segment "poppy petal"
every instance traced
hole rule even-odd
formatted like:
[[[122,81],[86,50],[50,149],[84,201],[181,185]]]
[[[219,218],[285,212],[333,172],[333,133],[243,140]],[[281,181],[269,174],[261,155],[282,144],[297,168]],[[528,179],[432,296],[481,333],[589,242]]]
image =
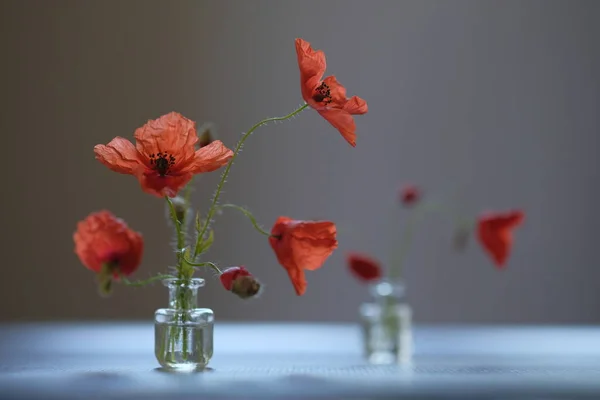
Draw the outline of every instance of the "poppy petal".
[[[165,152],[177,156],[177,163],[184,162],[193,157],[195,149],[195,144],[198,140],[195,128],[195,122],[188,119],[176,112],[172,112],[154,120],[150,120],[144,125],[136,130],[134,134],[138,151],[147,157],[152,154],[156,154],[160,152]]]
[[[336,230],[335,224],[328,221],[320,221],[322,222],[302,223],[298,224],[293,233],[293,244],[292,242],[294,260],[295,264],[302,269],[311,270],[315,270],[321,267],[325,261],[333,252],[339,244],[335,238]]]
[[[299,297],[305,293],[307,286],[307,282],[305,276],[305,274],[303,270],[299,268],[286,268],[289,277],[294,287],[296,293]]]
[[[168,196],[169,197],[175,197],[179,190],[183,189],[188,182],[192,179],[193,175],[191,172],[187,172],[180,175],[172,176],[161,176],[154,173],[148,173],[150,174],[143,173],[138,175],[138,179],[144,192],[160,197]]]
[[[140,159],[140,155],[132,143],[128,140],[121,137],[116,137],[106,145],[96,145],[94,148],[95,158],[113,171],[124,174],[135,174],[143,165]]]
[[[360,115],[368,113],[368,106],[365,100],[357,96],[352,96],[345,104],[342,109],[353,115]]]
[[[347,262],[350,272],[356,277],[364,282],[368,282],[380,279],[382,275],[382,272],[380,264],[377,260],[363,254],[357,253],[351,253],[347,255]]]
[[[298,63],[301,74],[301,79],[303,84],[312,78],[317,82],[320,81],[326,69],[326,60],[324,52],[322,50],[314,51],[311,46],[310,43],[298,37],[295,42]]]
[[[478,217],[477,236],[483,248],[493,261],[498,268],[503,268],[509,256],[513,241],[512,230],[522,223],[524,219],[524,212],[518,210],[505,213],[492,213]]]
[[[330,93],[332,103],[341,107],[347,102],[346,94],[346,90],[344,86],[340,84],[337,80],[335,76],[328,76],[323,81],[329,88],[329,95]]]
[[[225,146],[220,140],[217,140],[197,150],[194,155],[189,164],[182,168],[182,171],[195,174],[205,172],[211,172],[227,164],[233,156],[233,152]]]
[[[327,109],[323,110],[318,110],[318,113],[324,118],[333,126],[335,127],[349,144],[354,147],[356,146],[356,128],[355,124],[354,119],[348,112],[342,109]]]

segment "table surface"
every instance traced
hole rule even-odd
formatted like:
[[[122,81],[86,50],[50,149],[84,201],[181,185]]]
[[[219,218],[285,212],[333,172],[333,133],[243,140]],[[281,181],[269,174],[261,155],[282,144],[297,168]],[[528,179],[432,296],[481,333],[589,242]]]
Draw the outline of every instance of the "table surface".
[[[423,399],[600,399],[600,327],[418,326],[414,329],[415,355],[412,366],[371,366],[362,359],[359,328],[353,325],[301,324],[232,324],[220,323],[215,326],[215,354],[207,372],[182,374],[168,373],[159,369],[153,354],[153,325],[145,323],[31,324],[0,325],[0,398],[29,399],[163,399],[220,398],[353,399],[400,398]]]

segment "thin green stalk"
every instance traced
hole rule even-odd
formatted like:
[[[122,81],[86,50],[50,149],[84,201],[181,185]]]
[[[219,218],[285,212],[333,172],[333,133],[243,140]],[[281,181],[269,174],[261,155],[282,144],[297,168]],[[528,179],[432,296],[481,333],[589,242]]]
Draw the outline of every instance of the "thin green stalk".
[[[270,122],[283,121],[290,119],[308,107],[306,103],[288,115],[282,117],[266,118],[252,126],[242,137],[237,144],[232,157],[224,171],[219,182],[203,227],[199,233],[193,255],[193,259],[196,259],[200,250],[201,244],[208,229],[211,221],[216,211],[216,208],[222,189],[230,171],[232,165],[239,153],[246,139],[259,127]]]
[[[389,271],[389,276],[391,280],[398,280],[401,276],[403,264],[405,259],[414,235],[414,231],[416,223],[424,212],[425,207],[420,203],[409,217],[405,225],[399,246],[395,247],[396,251],[391,260]]]
[[[256,219],[250,211],[240,206],[233,204],[222,204],[224,205],[217,206],[216,209],[219,210],[225,208],[232,208],[237,210],[244,214],[251,222],[255,230],[256,230],[263,235],[267,236],[271,236],[271,234],[263,229],[258,223]]]
[[[169,197],[165,196],[167,202],[169,207],[170,215],[171,219],[176,231],[177,243],[178,265],[179,274],[181,279],[181,251],[185,246],[185,241],[181,223],[178,219],[176,213],[173,203]]]
[[[137,287],[144,286],[157,281],[170,278],[176,278],[172,275],[166,274],[160,274],[158,275],[150,278],[146,280],[143,280],[131,281],[121,275],[120,276],[120,283],[121,283],[127,286],[132,286]]]
[[[184,262],[190,266],[197,267],[209,267],[216,271],[219,275],[223,273],[222,272],[218,267],[217,265],[211,262],[208,262],[194,263],[188,260],[184,257]]]
[[[185,187],[184,190],[184,194],[183,196],[186,207],[189,207],[191,203],[191,195],[193,191],[192,183],[193,181],[193,176],[192,178]]]
[[[183,250],[185,246],[185,240],[182,228],[182,224],[177,217],[177,215],[173,204],[171,200],[168,196],[164,196],[168,204],[170,213],[171,219],[175,227],[177,240],[177,263],[178,279],[186,282],[183,271],[183,261],[184,257]],[[185,323],[187,320],[187,312],[189,306],[185,297],[185,291],[181,289],[178,298],[179,308],[181,311],[181,328],[180,326],[182,337],[182,356],[184,360],[187,360],[187,331],[185,328]],[[175,333],[172,337],[173,352],[175,348],[175,342],[179,334],[176,329]]]
[[[420,203],[415,207],[406,224],[401,239],[399,246],[395,247],[396,251],[392,257],[390,265],[390,271],[389,275],[391,280],[396,280],[400,278],[405,260],[414,236],[417,225],[421,222],[421,220],[431,212],[438,212],[450,217],[456,222],[461,223],[465,223],[468,219],[458,215],[454,211],[444,207],[441,204],[433,202],[428,202],[424,203]]]

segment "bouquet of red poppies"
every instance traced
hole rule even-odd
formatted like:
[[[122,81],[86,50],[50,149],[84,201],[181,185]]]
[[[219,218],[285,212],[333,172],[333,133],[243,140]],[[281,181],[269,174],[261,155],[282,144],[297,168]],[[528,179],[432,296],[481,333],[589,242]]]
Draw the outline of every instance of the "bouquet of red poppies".
[[[487,254],[498,269],[504,269],[508,260],[513,242],[513,230],[519,226],[524,220],[524,211],[516,209],[505,211],[485,212],[476,217],[466,217],[447,205],[430,199],[424,199],[421,191],[415,185],[409,185],[401,188],[399,195],[399,204],[410,213],[398,242],[393,248],[394,251],[386,274],[383,269],[380,261],[369,255],[358,252],[350,252],[347,256],[347,266],[352,275],[362,282],[376,282],[386,278],[396,281],[401,279],[405,260],[411,245],[413,236],[420,221],[429,214],[436,213],[449,218],[454,226],[453,245],[456,250],[462,251],[466,248],[468,240],[474,233],[483,250]]]
[[[271,122],[288,120],[309,107],[317,112],[339,131],[345,140],[352,146],[356,146],[356,129],[353,115],[367,114],[367,103],[359,97],[346,98],[346,90],[333,76],[323,77],[327,65],[323,51],[315,51],[308,42],[296,38],[295,45],[300,73],[301,93],[305,103],[286,116],[261,120],[245,132],[232,150],[212,135],[210,129],[201,132],[199,137],[195,122],[174,111],[146,123],[134,132],[135,143],[117,136],[107,144],[95,146],[94,151],[97,160],[114,172],[135,176],[143,191],[153,196],[164,199],[175,234],[175,257],[173,266],[166,271],[147,280],[132,281],[127,278],[137,270],[142,260],[144,244],[142,235],[129,227],[124,221],[106,210],[93,213],[79,223],[74,234],[75,251],[84,266],[95,273],[102,293],[109,294],[115,283],[140,286],[168,278],[176,279],[183,284],[190,281],[199,269],[208,268],[217,273],[224,288],[242,298],[252,298],[260,292],[261,284],[243,265],[222,267],[204,257],[215,240],[213,226],[218,212],[227,209],[237,210],[247,217],[257,231],[267,237],[279,263],[286,269],[297,295],[305,294],[306,287],[305,270],[319,269],[337,247],[335,223],[328,221],[305,221],[282,216],[277,219],[269,232],[262,228],[249,210],[234,204],[220,204],[222,191],[233,164],[249,137],[260,127]],[[208,209],[202,212],[194,211],[189,189],[193,176],[213,171],[224,168]],[[179,307],[186,309],[186,299],[182,298]]]

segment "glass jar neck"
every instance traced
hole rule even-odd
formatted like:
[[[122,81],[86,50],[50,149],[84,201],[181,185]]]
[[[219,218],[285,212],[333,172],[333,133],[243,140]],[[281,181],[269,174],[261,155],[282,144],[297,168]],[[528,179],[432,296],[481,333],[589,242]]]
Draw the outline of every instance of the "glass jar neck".
[[[383,280],[378,282],[371,285],[369,291],[375,302],[382,305],[387,304],[398,303],[404,301],[405,297],[405,287],[403,283],[399,281]]]
[[[197,308],[197,298],[198,288],[204,286],[204,280],[196,278],[188,280],[181,280],[174,278],[166,279],[162,282],[169,289],[169,308],[179,310],[187,310]]]

